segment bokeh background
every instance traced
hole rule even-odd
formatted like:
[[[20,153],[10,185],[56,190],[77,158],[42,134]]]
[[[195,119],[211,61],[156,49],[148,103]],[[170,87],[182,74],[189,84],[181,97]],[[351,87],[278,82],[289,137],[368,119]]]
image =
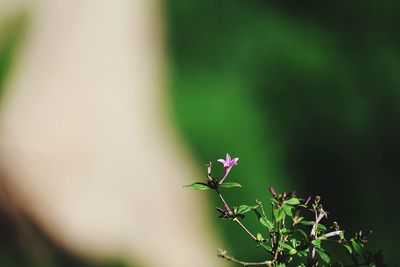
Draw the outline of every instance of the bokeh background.
[[[242,183],[243,189],[226,192],[226,198],[235,203],[252,203],[255,198],[267,201],[268,197],[267,186],[272,185],[280,191],[296,190],[299,195],[317,194],[322,196],[331,217],[351,233],[359,229],[373,229],[370,248],[374,250],[382,249],[388,266],[396,266],[395,256],[398,219],[397,202],[400,144],[400,13],[399,4],[394,1],[277,1],[261,0],[247,1],[176,0],[163,2],[163,29],[167,44],[165,50],[169,75],[169,89],[168,100],[171,105],[174,124],[199,166],[208,161],[223,157],[228,152],[240,158],[239,165],[232,172],[230,179]],[[42,244],[50,263],[34,263],[38,253],[24,247],[34,245],[19,241],[27,239],[9,213],[2,211],[0,218],[0,267],[29,266],[124,266],[124,261],[93,263],[67,252],[47,238],[35,225],[25,221],[31,235],[30,242]],[[0,89],[3,90],[19,44],[23,42],[25,30],[29,27],[29,8],[0,25]],[[231,253],[242,259],[262,259],[263,253],[253,248],[252,243],[245,234],[238,233],[236,226],[219,220],[215,214],[213,224]],[[258,230],[257,222],[250,217],[244,220],[250,229]],[[203,205],[220,205],[216,199]]]

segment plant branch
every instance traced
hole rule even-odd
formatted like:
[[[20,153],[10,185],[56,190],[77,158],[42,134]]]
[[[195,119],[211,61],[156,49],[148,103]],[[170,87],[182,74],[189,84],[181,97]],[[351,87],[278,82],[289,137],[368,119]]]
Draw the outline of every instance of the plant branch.
[[[235,218],[232,220],[239,224],[240,227],[255,241],[257,241],[257,239],[244,225],[240,222],[238,218]]]
[[[257,238],[241,223],[237,217],[233,218],[233,220],[255,241],[257,241]],[[226,211],[229,215],[233,215],[233,213],[229,207],[227,203],[223,197],[218,190],[217,188],[216,191],[217,193],[224,205],[224,207]]]
[[[261,262],[247,262],[235,259],[235,258],[226,254],[227,252],[220,249],[219,249],[218,253],[218,257],[220,257],[233,262],[240,264],[244,266],[262,266],[260,265],[272,266],[273,262],[268,260]]]

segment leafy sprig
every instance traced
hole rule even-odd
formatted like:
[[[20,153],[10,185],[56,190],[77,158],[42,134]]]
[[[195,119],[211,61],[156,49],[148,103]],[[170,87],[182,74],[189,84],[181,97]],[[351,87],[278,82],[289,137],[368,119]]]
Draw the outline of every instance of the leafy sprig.
[[[225,182],[232,168],[238,164],[239,157],[232,159],[228,153],[225,159],[217,160],[223,164],[225,171],[221,178],[212,177],[212,162],[207,163],[207,182],[196,182],[183,187],[195,190],[214,190],[221,201],[224,208],[216,207],[220,218],[230,220],[239,225],[249,236],[254,242],[256,246],[264,249],[269,257],[263,262],[245,262],[228,255],[227,251],[219,249],[218,256],[244,266],[250,265],[277,266],[283,267],[288,266],[314,267],[319,266],[374,266],[379,267],[384,266],[382,252],[372,253],[364,250],[371,232],[358,231],[353,237],[346,238],[344,230],[340,228],[337,222],[332,222],[329,227],[321,221],[328,219],[328,213],[323,207],[319,196],[303,198],[296,197],[296,192],[286,193],[277,193],[273,187],[269,187],[271,211],[269,216],[261,201],[256,200],[254,205],[240,205],[236,207],[230,207],[220,192],[220,188],[229,188],[242,187],[238,182]],[[241,221],[248,212],[254,213],[259,222],[265,229],[262,233],[252,233]],[[351,263],[345,263],[341,260],[333,259],[327,248],[326,243],[333,243],[343,248],[349,256]]]

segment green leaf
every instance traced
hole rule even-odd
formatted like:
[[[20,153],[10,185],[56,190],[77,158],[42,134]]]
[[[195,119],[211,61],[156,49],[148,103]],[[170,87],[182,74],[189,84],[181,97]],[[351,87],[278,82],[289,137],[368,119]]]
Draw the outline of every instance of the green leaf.
[[[259,241],[263,241],[263,238],[261,233],[257,233],[257,240]]]
[[[308,235],[301,229],[295,229],[294,232],[298,232],[304,237],[308,237]]]
[[[300,204],[300,202],[298,198],[292,197],[294,198],[292,198],[283,202],[286,204],[291,205],[296,205]]]
[[[275,220],[277,222],[281,221],[284,217],[285,214],[283,209],[274,209],[274,213],[273,211]]]
[[[291,231],[286,228],[282,228],[279,230],[280,234],[287,234],[291,232]]]
[[[353,239],[351,239],[351,242],[354,249],[356,253],[360,256],[362,256],[362,246]]]
[[[326,252],[321,249],[317,248],[316,250],[318,254],[321,258],[324,261],[329,264],[331,262],[331,258],[330,257]]]
[[[284,248],[290,251],[294,249],[293,247],[286,243],[279,241],[279,245]]]
[[[313,225],[314,223],[314,221],[307,221],[303,220],[299,223],[305,225]]]
[[[184,187],[189,189],[198,190],[204,190],[211,189],[209,185],[205,183],[197,182],[189,185],[185,185]]]
[[[351,255],[352,253],[352,249],[350,245],[344,244],[343,245],[347,250]]]
[[[271,202],[276,203],[274,204],[279,204],[279,202],[274,198],[270,198]]]
[[[258,205],[252,206],[244,205],[240,205],[238,208],[237,214],[244,214],[259,207]]]
[[[315,239],[311,241],[312,244],[318,247],[319,245],[320,247],[321,241],[320,239],[319,239]]]
[[[268,251],[272,252],[272,247],[270,245],[263,243],[259,244],[265,249]]]
[[[341,231],[339,235],[340,239],[340,240],[344,240],[345,239],[344,235],[344,231]]]
[[[297,253],[297,250],[294,248],[288,252],[289,255],[293,255]]]
[[[302,220],[301,222],[300,220],[300,224],[307,225],[312,225],[310,226],[314,225],[315,222],[313,221],[306,221]],[[327,229],[325,225],[321,224],[318,224],[317,228],[318,230],[322,230],[326,231],[326,229]]]
[[[268,228],[269,231],[272,231],[274,227],[273,223],[268,219],[264,217],[260,217],[259,220],[261,224]]]
[[[293,238],[290,240],[292,247],[296,247],[297,245],[297,240],[294,238]]]
[[[238,183],[234,182],[225,182],[219,185],[220,188],[229,188],[240,187],[242,186]]]
[[[284,204],[282,207],[283,211],[284,209],[285,214],[289,216],[290,217],[294,216],[293,215],[292,212],[292,208],[294,207],[289,206]]]

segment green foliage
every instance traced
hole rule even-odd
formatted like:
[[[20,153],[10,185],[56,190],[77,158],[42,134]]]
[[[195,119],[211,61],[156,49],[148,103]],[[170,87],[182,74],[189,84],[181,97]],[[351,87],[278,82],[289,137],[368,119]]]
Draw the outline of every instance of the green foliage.
[[[197,182],[189,185],[185,185],[184,187],[189,189],[198,190],[206,190],[211,189],[209,185],[205,183]]]
[[[288,205],[299,205],[300,203],[299,199],[294,197],[288,200],[285,200],[284,203]]]
[[[242,186],[238,183],[232,182],[225,182],[223,183],[218,187],[223,188],[231,188],[236,187],[240,187]]]
[[[258,205],[254,206],[242,205],[240,205],[237,211],[238,214],[244,214],[259,207]]]
[[[250,265],[284,266],[302,266],[309,267],[338,265],[343,267],[345,260],[335,258],[330,254],[331,246],[327,246],[328,242],[344,249],[350,257],[345,266],[357,266],[364,265],[381,267],[385,266],[381,252],[373,253],[364,251],[369,233],[360,231],[350,239],[346,239],[344,232],[336,222],[331,223],[329,228],[320,222],[329,216],[321,204],[321,197],[315,196],[312,201],[296,197],[294,192],[288,194],[284,192],[279,195],[271,186],[269,190],[272,194],[271,203],[272,210],[268,212],[261,201],[256,200],[256,205],[240,205],[231,209],[218,188],[228,188],[241,186],[235,183],[224,183],[226,175],[219,179],[212,179],[210,163],[208,171],[208,183],[198,182],[185,187],[198,190],[213,189],[223,202],[224,208],[216,208],[221,213],[220,217],[237,223],[253,240],[257,247],[261,247],[266,250],[269,258],[262,262],[256,263]],[[254,235],[239,220],[252,210],[265,230]],[[227,255],[225,251],[218,256],[246,266],[250,264]],[[232,166],[224,166],[228,173]],[[266,214],[273,214],[269,218]]]

